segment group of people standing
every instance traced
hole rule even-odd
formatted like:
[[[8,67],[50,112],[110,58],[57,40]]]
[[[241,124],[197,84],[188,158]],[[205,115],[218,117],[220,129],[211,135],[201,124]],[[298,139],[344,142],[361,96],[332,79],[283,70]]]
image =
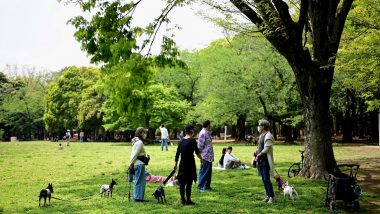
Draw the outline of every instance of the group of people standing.
[[[185,126],[182,138],[178,144],[175,159],[174,170],[178,169],[177,178],[180,184],[180,191],[181,201],[183,205],[192,205],[196,204],[191,199],[191,191],[192,183],[197,181],[197,174],[194,153],[200,161],[200,167],[197,191],[203,193],[207,190],[212,190],[211,184],[212,176],[212,163],[214,160],[214,155],[211,132],[211,124],[209,120],[205,120],[202,125],[202,129],[199,133],[197,142],[194,138],[194,127],[190,125]],[[269,131],[269,122],[266,120],[260,120],[258,126],[258,130],[260,134],[258,149],[254,153],[254,158],[251,163],[257,162],[258,170],[262,178],[266,192],[266,198],[263,200],[268,203],[273,203],[274,194],[272,185],[270,181],[270,175],[274,172],[273,155],[273,137]],[[147,135],[147,130],[140,126],[136,131],[135,136],[132,140],[133,145],[130,159],[129,172],[134,171],[134,186],[133,197],[135,202],[140,202],[144,201],[144,195],[146,182],[145,177],[146,154],[143,142]],[[232,153],[232,148],[228,148],[228,154]],[[162,151],[164,146],[166,144],[162,144]],[[163,125],[159,128],[165,128]]]

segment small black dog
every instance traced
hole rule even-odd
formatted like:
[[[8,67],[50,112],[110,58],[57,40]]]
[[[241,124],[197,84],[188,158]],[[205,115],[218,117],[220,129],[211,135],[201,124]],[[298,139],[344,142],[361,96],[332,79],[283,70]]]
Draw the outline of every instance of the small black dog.
[[[44,198],[44,206],[46,205],[46,201],[47,197],[49,200],[49,204],[50,206],[51,194],[52,192],[53,194],[53,185],[50,183],[49,183],[47,188],[46,189],[42,189],[40,192],[39,199],[39,205],[40,207],[40,202],[41,198]]]
[[[108,197],[110,194],[112,199],[112,194],[114,185],[117,185],[116,181],[113,178],[111,182],[109,185],[105,184],[100,187],[100,192],[101,196],[105,196],[107,194]]]
[[[159,185],[152,195],[158,200],[158,202],[164,202],[164,199],[166,203],[166,201],[164,189],[162,185]],[[161,201],[160,200],[161,198]]]

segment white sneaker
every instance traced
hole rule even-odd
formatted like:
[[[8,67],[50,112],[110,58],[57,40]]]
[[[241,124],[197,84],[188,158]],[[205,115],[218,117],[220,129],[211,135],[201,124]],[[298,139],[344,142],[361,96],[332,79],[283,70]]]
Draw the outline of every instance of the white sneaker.
[[[268,202],[269,201],[269,197],[267,197],[261,201],[265,202]]]
[[[267,202],[268,203],[273,203],[274,201],[272,197],[270,197]]]

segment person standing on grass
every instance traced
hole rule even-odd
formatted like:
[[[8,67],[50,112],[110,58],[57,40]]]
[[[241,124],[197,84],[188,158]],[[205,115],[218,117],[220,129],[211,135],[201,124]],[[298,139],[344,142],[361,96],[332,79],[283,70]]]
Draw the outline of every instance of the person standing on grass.
[[[146,135],[146,130],[142,127],[138,127],[135,133],[135,137],[131,140],[133,145],[130,158],[129,171],[129,173],[133,167],[134,173],[134,185],[133,198],[135,202],[140,202],[144,201],[144,196],[146,184],[145,175],[145,164],[147,164],[143,162],[140,157],[145,157],[146,153],[144,148],[143,139],[146,139],[147,133]]]
[[[209,120],[205,120],[207,121],[204,121],[202,127],[204,128],[200,131],[199,136],[198,143],[197,145],[201,153],[202,161],[201,168],[199,173],[198,186],[198,190],[199,192],[203,192],[206,190],[211,190],[212,164],[214,160],[214,155],[212,142],[211,129],[211,124]]]
[[[258,163],[257,165],[260,176],[261,175],[267,197],[262,201],[269,203],[273,203],[274,193],[272,184],[270,180],[270,175],[274,176],[274,170],[273,147],[274,137],[269,131],[269,123],[266,119],[261,119],[258,123],[258,131],[260,134],[259,138],[258,147],[254,154],[254,158],[252,162],[255,161]]]
[[[181,201],[183,205],[194,205],[195,203],[191,201],[191,193],[192,181],[196,182],[197,177],[196,170],[196,166],[194,156],[194,152],[202,162],[202,157],[200,156],[200,152],[197,146],[197,141],[193,138],[194,132],[194,128],[188,124],[184,129],[185,136],[179,143],[177,149],[175,160],[175,164],[173,169],[176,170],[178,162],[179,156],[181,156],[177,178],[180,183],[180,191]],[[185,191],[186,193],[186,199],[185,196]],[[185,189],[186,186],[186,191]]]
[[[164,124],[163,123],[160,127],[161,137],[161,144],[162,150],[163,152],[163,148],[164,146],[166,147],[166,151],[168,151],[169,136],[168,131]]]
[[[84,133],[82,130],[80,133],[80,142],[83,143],[84,141]]]
[[[70,130],[68,129],[65,136],[66,138],[67,146],[69,146],[71,135]]]

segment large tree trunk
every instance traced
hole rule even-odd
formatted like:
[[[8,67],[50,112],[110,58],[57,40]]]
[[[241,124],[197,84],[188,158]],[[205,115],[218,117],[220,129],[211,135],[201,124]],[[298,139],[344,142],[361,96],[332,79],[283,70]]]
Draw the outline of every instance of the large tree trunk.
[[[344,118],[342,126],[343,137],[342,138],[342,142],[351,142],[353,141],[352,136],[353,138],[353,121],[355,113],[355,101],[354,96],[348,89],[346,92],[346,104]]]
[[[370,135],[370,139],[373,143],[377,143],[379,138],[378,135],[379,137],[378,118],[378,111],[376,110],[370,112],[370,131],[369,129]]]
[[[305,153],[304,166],[300,174],[303,176],[311,178],[321,178],[327,173],[332,171],[336,165],[331,140],[331,134],[329,112],[329,102],[333,73],[333,69],[322,69],[318,66],[311,64],[309,66],[302,64],[299,66],[293,66],[293,70],[296,76],[296,79],[299,85],[301,98],[303,102],[304,110],[305,134]],[[304,69],[308,71],[307,73]]]
[[[365,137],[364,132],[365,134],[365,126],[364,113],[364,109],[365,103],[363,99],[359,98],[358,103],[359,108],[358,111],[358,133],[359,139],[364,139]]]
[[[285,136],[285,142],[290,143],[294,142],[294,140],[292,136],[292,127],[288,125],[284,124],[282,126],[282,135]]]
[[[148,143],[152,143],[155,141],[153,141],[155,138],[155,130],[153,127],[151,130],[150,125],[150,119],[151,119],[150,115],[145,115],[145,126],[148,130],[147,137],[147,139],[146,139]]]
[[[236,127],[237,134],[236,139],[236,141],[244,141],[245,139],[245,129],[246,115],[240,114],[238,114],[238,117]]]

